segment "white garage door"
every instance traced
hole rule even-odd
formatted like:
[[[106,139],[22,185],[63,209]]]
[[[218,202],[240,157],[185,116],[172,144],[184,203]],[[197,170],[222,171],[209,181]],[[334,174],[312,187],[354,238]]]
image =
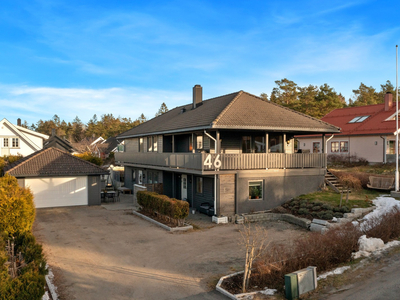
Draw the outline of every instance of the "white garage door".
[[[30,187],[34,195],[34,201],[37,208],[84,205],[88,205],[87,176],[78,176],[80,177],[44,178],[25,179],[25,186]]]

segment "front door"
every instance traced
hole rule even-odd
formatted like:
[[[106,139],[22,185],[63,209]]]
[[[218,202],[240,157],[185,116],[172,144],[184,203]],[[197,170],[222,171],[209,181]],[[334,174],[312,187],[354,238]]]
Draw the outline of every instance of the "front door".
[[[186,174],[182,174],[181,179],[181,199],[183,200],[187,200],[187,176]]]
[[[139,170],[139,181],[138,179],[139,182],[137,183],[142,184],[143,180],[142,182],[143,176],[142,170]]]

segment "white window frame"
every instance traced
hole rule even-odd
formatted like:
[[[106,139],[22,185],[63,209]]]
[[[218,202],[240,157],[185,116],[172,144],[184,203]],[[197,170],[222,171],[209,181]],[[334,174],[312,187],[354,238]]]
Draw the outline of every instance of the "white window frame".
[[[5,148],[9,148],[9,139],[7,138],[3,138],[3,147]]]
[[[20,148],[19,145],[19,138],[17,137],[13,138],[12,139],[12,148]]]
[[[249,195],[249,200],[263,200],[263,193],[264,189],[263,184],[263,180],[250,180],[248,181]],[[254,184],[256,183],[260,183],[261,191],[260,195],[258,196],[260,198],[251,198],[253,197],[250,193],[250,187],[253,186],[259,186]],[[257,197],[257,196],[253,196],[256,197]],[[254,185],[251,185],[252,184]]]

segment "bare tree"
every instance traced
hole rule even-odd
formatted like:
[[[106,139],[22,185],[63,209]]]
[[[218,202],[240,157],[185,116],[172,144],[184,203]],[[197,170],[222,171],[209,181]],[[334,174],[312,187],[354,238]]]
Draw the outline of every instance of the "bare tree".
[[[268,245],[267,242],[267,231],[259,225],[255,224],[253,225],[249,222],[245,222],[242,229],[240,230],[241,238],[239,244],[245,248],[246,255],[245,262],[245,268],[243,276],[243,281],[242,292],[244,293],[248,290],[249,283],[253,262],[261,255]]]

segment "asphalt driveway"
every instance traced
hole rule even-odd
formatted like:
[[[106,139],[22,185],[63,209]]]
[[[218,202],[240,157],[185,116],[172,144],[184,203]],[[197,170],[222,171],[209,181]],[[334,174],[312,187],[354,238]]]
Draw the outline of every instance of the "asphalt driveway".
[[[215,282],[217,277],[243,269],[244,253],[238,246],[240,225],[220,225],[207,229],[181,233],[170,233],[134,215],[128,210],[109,211],[101,207],[82,207],[38,209],[33,233],[43,245],[50,266],[55,274],[55,281],[60,293],[61,299],[227,299],[210,288],[210,282]],[[287,243],[294,237],[306,234],[304,230],[283,222],[281,223],[265,223],[271,240],[280,240]]]

